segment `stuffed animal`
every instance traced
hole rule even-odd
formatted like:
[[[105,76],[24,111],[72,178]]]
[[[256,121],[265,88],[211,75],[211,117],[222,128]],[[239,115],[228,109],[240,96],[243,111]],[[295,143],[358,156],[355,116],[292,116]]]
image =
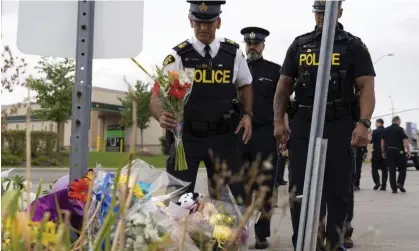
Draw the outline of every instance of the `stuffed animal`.
[[[190,210],[190,213],[193,213],[197,211],[200,205],[200,201],[203,199],[203,195],[199,193],[191,192],[192,193],[188,193],[184,194],[181,196],[176,204],[183,208]]]

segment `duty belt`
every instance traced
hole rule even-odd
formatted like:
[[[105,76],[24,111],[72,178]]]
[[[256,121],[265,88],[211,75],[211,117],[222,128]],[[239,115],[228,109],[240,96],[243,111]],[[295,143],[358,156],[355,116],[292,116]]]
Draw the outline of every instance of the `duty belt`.
[[[338,100],[331,101],[326,103],[326,107],[327,106],[331,108],[340,108],[344,107],[345,103],[342,99],[338,99]],[[313,108],[313,105],[307,105],[299,104],[299,107],[304,108]]]

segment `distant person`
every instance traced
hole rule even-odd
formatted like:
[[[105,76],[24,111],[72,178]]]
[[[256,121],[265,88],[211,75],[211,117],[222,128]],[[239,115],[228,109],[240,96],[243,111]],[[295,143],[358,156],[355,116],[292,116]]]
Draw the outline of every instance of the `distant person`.
[[[410,147],[407,136],[404,131],[403,127],[400,127],[401,121],[400,117],[396,116],[392,120],[392,125],[384,129],[381,141],[381,147],[383,154],[383,158],[385,158],[389,169],[390,182],[391,188],[393,193],[397,193],[399,189],[402,193],[406,193],[406,189],[404,188],[404,184],[406,179],[406,175],[407,161],[405,157],[406,154],[405,149],[407,150],[407,157],[410,158]],[[396,169],[399,173],[399,175],[396,179]]]
[[[376,129],[372,133],[371,145],[373,143],[372,160],[371,158],[372,176],[373,180],[375,185],[374,185],[373,189],[376,190],[380,189],[382,191],[386,191],[386,187],[388,176],[388,168],[382,155],[381,146],[381,141],[382,135],[384,131],[384,120],[380,118],[376,120]],[[378,170],[381,170],[382,174],[380,183],[380,176]]]
[[[354,172],[354,190],[356,191],[360,190],[360,182],[362,169],[362,165],[363,161],[366,157],[366,155],[368,151],[366,146],[362,147],[358,147],[357,149],[356,156],[356,164]]]

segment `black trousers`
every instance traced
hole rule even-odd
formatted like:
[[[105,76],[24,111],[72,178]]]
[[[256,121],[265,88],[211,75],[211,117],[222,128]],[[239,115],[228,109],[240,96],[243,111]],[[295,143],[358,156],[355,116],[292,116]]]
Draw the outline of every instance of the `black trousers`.
[[[396,190],[397,188],[397,183],[404,187],[404,185],[406,178],[406,168],[407,170],[406,163],[406,159],[403,153],[401,153],[399,149],[392,148],[388,148],[386,152],[386,162],[388,166],[389,170],[389,175],[390,183],[392,190]],[[399,173],[398,177],[396,177],[397,175],[396,173],[397,169]]]
[[[277,175],[276,168],[278,156],[277,157],[276,141],[273,135],[273,126],[271,125],[259,127],[254,126],[252,134],[252,138],[245,146],[240,138],[239,147],[242,154],[242,160],[243,166],[246,166],[247,174],[245,180],[250,183],[251,189],[245,189],[248,191],[247,196],[247,204],[249,204],[252,197],[251,195],[253,191],[259,188],[259,185],[267,186],[269,189],[265,197],[263,208],[261,208],[261,215],[258,221],[255,225],[255,233],[256,237],[261,238],[269,237],[271,235],[270,228],[270,224],[272,212],[273,201],[273,194],[275,179]],[[257,170],[253,170],[256,167],[251,164],[258,160],[261,160],[258,166],[256,166]],[[264,166],[269,163],[263,163],[267,160],[271,160],[270,167]],[[265,179],[260,183],[257,179],[263,175]]]
[[[200,162],[204,161],[207,170],[209,194],[212,199],[219,199],[222,186],[223,183],[229,185],[230,189],[238,204],[242,204],[245,198],[244,188],[242,181],[232,178],[240,176],[241,164],[241,160],[237,145],[237,136],[234,132],[220,135],[214,135],[210,138],[204,138],[197,140],[183,140],[183,142],[188,169],[184,171],[175,171],[175,144],[172,145],[166,167],[167,172],[175,177],[192,184],[188,187],[188,192],[193,192],[195,188],[196,179]],[[223,174],[227,171],[231,171],[231,176],[227,177]],[[223,169],[225,166],[227,170]]]
[[[324,236],[326,240],[326,246],[331,247],[331,250],[343,246],[343,238],[346,231],[345,229],[353,186],[352,178],[353,172],[353,153],[350,147],[351,136],[354,126],[354,122],[351,116],[347,114],[342,114],[339,120],[331,121],[326,121],[324,129],[324,137],[328,139],[328,143],[324,179],[322,199],[321,223],[325,214],[327,219]],[[295,199],[295,196],[303,195],[304,183],[308,150],[309,137],[311,122],[311,109],[301,108],[293,119],[291,127],[290,148],[289,184],[291,216],[293,228],[293,235],[292,240],[295,248],[298,237],[299,222],[301,210],[301,201]],[[320,247],[323,243],[318,244]]]
[[[356,157],[356,165],[354,175],[354,185],[359,187],[360,186],[360,182],[362,169],[363,156],[363,152],[358,149],[357,148]]]
[[[376,185],[381,184],[382,186],[386,186],[388,178],[388,168],[384,158],[382,156],[381,152],[373,151],[372,155],[371,164],[372,162],[371,168],[372,166],[372,176],[373,180]],[[381,170],[382,176],[380,182],[380,176],[378,170]]]

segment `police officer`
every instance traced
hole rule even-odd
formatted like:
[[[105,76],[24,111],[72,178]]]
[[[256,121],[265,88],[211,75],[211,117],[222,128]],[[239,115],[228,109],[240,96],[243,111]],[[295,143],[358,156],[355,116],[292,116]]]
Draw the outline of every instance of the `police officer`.
[[[327,224],[325,234],[326,246],[322,247],[322,242],[318,241],[319,249],[338,250],[345,250],[342,243],[346,219],[348,215],[350,195],[353,190],[352,175],[353,169],[352,164],[353,154],[349,147],[360,147],[368,144],[368,130],[370,126],[370,120],[375,105],[374,82],[375,73],[369,52],[361,39],[344,30],[342,24],[338,23],[336,28],[333,52],[324,129],[324,138],[328,139],[323,195],[322,199],[327,211]],[[281,76],[277,87],[274,104],[275,116],[275,135],[279,141],[284,142],[288,140],[288,133],[283,118],[295,80],[295,100],[299,105],[291,124],[290,147],[289,153],[290,165],[289,191],[295,191],[297,196],[303,193],[307,155],[315,92],[315,88],[319,59],[325,7],[325,1],[315,1],[313,6],[315,15],[316,26],[313,31],[297,37],[288,49],[281,71]],[[291,215],[294,233],[292,238],[294,246],[296,246],[301,208],[301,202],[291,198]],[[360,91],[360,119],[356,118],[354,105],[355,95],[355,88]],[[343,9],[339,1],[338,18],[342,16]]]
[[[367,147],[363,146],[365,147],[357,147],[356,158],[356,167],[354,171],[354,189],[355,191],[359,191],[360,189],[360,181],[361,177],[362,165],[363,161],[366,157],[367,151],[368,153]]]
[[[381,149],[381,140],[384,129],[384,120],[380,118],[376,120],[376,129],[372,133],[371,142],[373,145],[372,157],[371,162],[372,172],[372,176],[374,184],[373,190],[377,190],[380,188],[381,191],[386,191],[386,187],[388,176],[388,168],[383,159]],[[380,183],[380,176],[378,170],[381,170],[382,178]]]
[[[396,116],[392,120],[392,125],[384,129],[382,136],[381,144],[381,148],[383,153],[383,158],[385,158],[389,169],[389,173],[390,185],[393,193],[397,193],[397,188],[403,193],[407,192],[404,186],[406,176],[406,171],[407,165],[405,155],[405,148],[407,151],[407,155],[410,159],[410,148],[407,135],[405,134],[404,130],[400,125],[401,121],[400,117]],[[399,176],[396,175],[396,169],[399,173]]]
[[[270,33],[268,30],[257,27],[246,27],[241,30],[246,46],[247,62],[253,78],[252,87],[254,94],[254,102],[253,106],[254,116],[252,122],[252,138],[248,144],[240,144],[243,164],[249,167],[253,167],[252,163],[259,160],[258,170],[259,176],[264,174],[264,180],[262,184],[267,186],[269,189],[266,195],[261,217],[255,226],[256,241],[255,246],[256,249],[266,249],[268,245],[267,239],[270,235],[270,228],[271,212],[273,204],[272,200],[276,173],[275,167],[277,163],[277,146],[275,137],[273,135],[273,102],[275,90],[280,76],[280,65],[267,60],[263,58],[263,51],[265,47],[265,39]],[[262,164],[266,160],[270,160],[272,167]],[[259,184],[253,184],[256,189]],[[254,176],[252,171],[248,173]]]
[[[231,40],[223,38],[215,38],[216,30],[220,28],[221,22],[220,16],[221,6],[226,1],[186,1],[190,3],[189,20],[194,32],[194,36],[173,47],[172,53],[167,56],[163,62],[164,70],[184,70],[193,80],[193,89],[184,109],[183,141],[188,168],[185,172],[175,170],[175,149],[173,144],[167,163],[167,172],[183,180],[191,183],[189,191],[194,190],[199,165],[202,160],[205,164],[209,182],[210,197],[215,198],[219,195],[219,191],[222,180],[220,167],[226,165],[233,176],[238,175],[241,165],[241,160],[237,145],[237,134],[241,129],[245,130],[241,139],[247,143],[251,137],[252,105],[253,94],[251,85],[252,77],[247,65],[246,60],[237,43]],[[171,130],[176,127],[176,122],[172,114],[162,109],[156,96],[152,96],[151,105],[152,114],[160,123],[161,127]],[[229,185],[238,203],[242,203],[245,197],[243,186],[239,181]],[[244,107],[245,115],[240,119],[237,93],[241,94]]]

